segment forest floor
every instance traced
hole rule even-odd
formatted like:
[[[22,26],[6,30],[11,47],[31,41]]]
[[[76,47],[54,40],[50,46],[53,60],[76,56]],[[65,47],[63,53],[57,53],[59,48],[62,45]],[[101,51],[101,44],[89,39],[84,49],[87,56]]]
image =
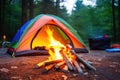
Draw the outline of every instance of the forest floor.
[[[88,72],[87,72],[82,75],[78,75],[77,73],[69,72],[60,71],[50,70],[48,73],[44,74],[42,72],[43,68],[35,69],[36,64],[47,59],[49,57],[45,55],[35,56],[28,56],[18,57],[12,58],[10,55],[6,54],[6,49],[0,48],[0,80],[120,80],[120,53],[109,53],[103,50],[97,51],[97,50],[89,52],[92,54],[84,53],[86,54],[80,54],[80,56],[86,60],[91,61],[93,62],[93,66],[98,70],[94,71],[96,72],[88,70]]]

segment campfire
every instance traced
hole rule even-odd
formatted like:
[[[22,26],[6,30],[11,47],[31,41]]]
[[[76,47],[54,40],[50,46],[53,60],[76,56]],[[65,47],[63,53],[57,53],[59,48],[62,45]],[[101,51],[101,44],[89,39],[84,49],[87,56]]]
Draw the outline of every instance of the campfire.
[[[48,59],[44,61],[37,64],[36,68],[41,68],[41,67],[45,68],[43,70],[44,73],[48,72],[48,71],[53,69],[57,70],[72,71],[78,72],[79,74],[83,74],[86,68],[91,69],[89,70],[94,70],[94,71],[96,70],[95,67],[92,66],[91,62],[84,60],[73,50],[71,45],[69,44],[63,44],[59,41],[54,38],[53,33],[54,31],[49,28],[48,29],[47,27],[46,32],[48,36],[49,44],[45,46],[45,49],[48,50],[49,55]]]

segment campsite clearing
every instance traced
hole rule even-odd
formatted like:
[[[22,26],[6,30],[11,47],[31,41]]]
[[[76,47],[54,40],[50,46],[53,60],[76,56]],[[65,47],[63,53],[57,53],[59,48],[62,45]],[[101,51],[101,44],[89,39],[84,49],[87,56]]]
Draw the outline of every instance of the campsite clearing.
[[[45,74],[42,74],[42,68],[38,69],[35,69],[35,66],[36,64],[45,60],[49,57],[45,55],[35,56],[27,56],[11,58],[11,56],[3,52],[6,52],[4,51],[0,52],[0,80],[81,80],[79,79],[84,80],[119,80],[120,78],[120,53],[108,53],[104,51],[91,51],[91,54],[86,53],[82,54],[80,54],[83,58],[87,60],[92,61],[94,66],[95,66],[97,70],[96,72],[90,71],[86,73],[83,74],[85,75],[79,75],[75,73],[71,72],[56,71],[52,70]]]

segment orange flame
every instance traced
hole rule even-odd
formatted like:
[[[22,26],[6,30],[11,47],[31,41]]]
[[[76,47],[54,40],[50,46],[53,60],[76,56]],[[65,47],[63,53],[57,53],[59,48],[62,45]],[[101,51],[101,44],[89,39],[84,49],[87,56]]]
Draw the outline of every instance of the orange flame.
[[[60,51],[62,47],[66,47],[58,41],[54,39],[53,34],[53,30],[51,30],[48,26],[48,29],[46,31],[48,35],[48,37],[50,44],[48,46],[47,44],[47,48],[49,51],[50,56],[49,59],[63,59],[62,56],[61,56],[59,51]]]
[[[64,58],[61,56],[60,50],[63,49],[65,54],[66,54],[67,58],[71,61],[71,60],[75,59],[75,56],[70,53],[70,49],[68,48],[59,41],[56,40],[53,35],[54,30],[52,30],[48,27],[46,30],[47,36],[48,34],[48,39],[50,44],[47,45],[46,48],[49,52],[50,55],[49,60],[53,60],[62,59]]]

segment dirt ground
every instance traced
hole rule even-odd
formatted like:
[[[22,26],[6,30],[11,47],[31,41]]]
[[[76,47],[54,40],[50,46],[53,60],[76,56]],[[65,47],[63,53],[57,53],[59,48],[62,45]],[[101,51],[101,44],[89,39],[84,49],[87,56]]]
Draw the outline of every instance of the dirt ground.
[[[120,53],[116,52],[117,53],[109,53],[105,51],[91,51],[90,54],[86,53],[78,54],[85,60],[91,61],[93,62],[93,66],[98,70],[94,71],[96,72],[88,70],[88,72],[86,72],[82,75],[80,75],[76,73],[72,72],[68,72],[60,71],[51,70],[48,72],[44,74],[42,72],[43,68],[35,69],[36,64],[47,59],[49,57],[45,55],[33,56],[28,56],[18,57],[12,58],[10,55],[6,54],[6,49],[0,48],[0,80],[120,80]]]

